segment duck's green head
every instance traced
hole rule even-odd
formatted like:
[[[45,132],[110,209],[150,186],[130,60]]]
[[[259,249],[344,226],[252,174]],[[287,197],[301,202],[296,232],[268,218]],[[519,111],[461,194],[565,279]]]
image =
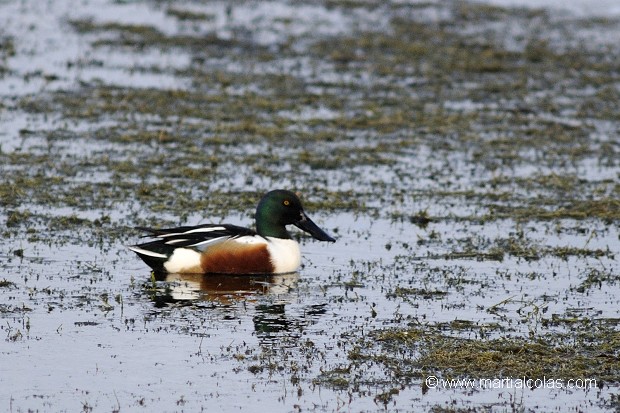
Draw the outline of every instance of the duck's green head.
[[[313,236],[317,240],[335,242],[335,239],[318,227],[304,212],[301,202],[295,193],[285,190],[273,190],[264,195],[257,206],[256,215],[256,225],[258,234],[262,236],[267,236],[285,239],[292,238],[286,229],[286,225],[294,225]]]

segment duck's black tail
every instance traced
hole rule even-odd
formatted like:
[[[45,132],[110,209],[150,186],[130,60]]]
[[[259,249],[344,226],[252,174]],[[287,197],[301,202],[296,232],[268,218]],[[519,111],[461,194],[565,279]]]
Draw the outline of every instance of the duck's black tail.
[[[134,252],[150,267],[157,272],[165,271],[164,264],[169,258],[175,248],[160,240],[150,242],[136,245],[128,246],[128,248]]]

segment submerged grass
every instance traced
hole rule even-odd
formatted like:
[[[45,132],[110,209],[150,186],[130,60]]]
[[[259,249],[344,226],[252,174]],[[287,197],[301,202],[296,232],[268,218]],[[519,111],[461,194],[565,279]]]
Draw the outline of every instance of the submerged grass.
[[[0,288],[6,288],[14,286],[16,284],[11,281],[5,279],[1,279],[3,280],[0,280]]]
[[[243,48],[248,53],[262,49],[248,42],[241,42],[233,40],[222,39],[215,35],[202,36],[182,35],[168,36],[153,26],[115,23],[98,23],[88,20],[72,20],[68,22],[77,32],[85,34],[92,33],[115,33],[117,37],[110,39],[98,39],[93,42],[93,46],[104,46],[127,47],[138,49],[151,48],[165,49],[170,48],[188,48],[203,51],[208,48],[212,52],[221,52],[222,48],[233,49]],[[169,9],[169,14],[179,18],[199,20],[198,15],[176,11]],[[208,15],[203,15],[201,20],[208,20]]]
[[[617,383],[620,376],[620,359],[617,352],[620,334],[613,326],[595,325],[591,322],[586,322],[575,335],[550,335],[534,339],[514,338],[488,339],[471,339],[442,334],[440,330],[431,326],[399,328],[375,331],[367,341],[358,345],[348,355],[349,361],[347,365],[325,372],[319,377],[318,382],[338,388],[350,388],[360,370],[369,363],[373,363],[388,371],[392,386],[407,385],[432,375],[446,380],[457,379],[520,379],[542,380],[551,378],[563,381],[589,379],[592,386],[600,388],[606,384]],[[451,330],[459,330],[459,326],[450,326]],[[385,385],[382,378],[376,384]]]
[[[514,218],[518,220],[533,221],[542,221],[564,219],[584,220],[591,219],[599,219],[609,223],[620,221],[620,202],[617,198],[604,197],[596,200],[582,200],[574,199],[563,201],[549,199],[545,200],[538,200],[537,204],[526,207],[511,207],[496,205],[492,206],[492,216],[499,218]],[[543,204],[549,205],[549,208],[542,208],[537,205]]]
[[[201,36],[169,36],[150,26],[75,20],[69,23],[78,33],[117,35],[93,42],[93,46],[180,47],[195,53],[198,47],[212,48],[216,55],[238,46],[245,60],[246,71],[207,70],[198,64],[177,73],[192,79],[198,87],[190,89],[124,88],[95,84],[75,90],[24,98],[18,106],[29,113],[61,113],[64,119],[93,122],[114,119],[115,128],[95,128],[91,136],[100,141],[123,145],[126,158],[103,156],[90,159],[88,164],[102,166],[113,174],[120,198],[137,197],[142,204],[151,191],[132,190],[137,184],[133,178],[177,179],[177,183],[152,194],[182,200],[197,195],[178,188],[192,188],[211,192],[213,184],[230,175],[225,163],[247,166],[246,181],[251,186],[254,176],[277,180],[285,164],[289,173],[340,171],[343,183],[356,176],[355,167],[398,164],[400,155],[423,145],[433,149],[431,161],[440,160],[466,145],[466,162],[488,173],[534,163],[551,169],[592,159],[615,164],[607,155],[618,148],[591,140],[592,126],[586,122],[565,123],[548,119],[566,109],[529,96],[532,90],[549,88],[551,81],[539,82],[539,72],[572,84],[575,89],[591,87],[595,73],[613,73],[618,68],[607,58],[601,64],[597,50],[554,49],[546,39],[531,39],[514,52],[505,50],[500,32],[483,42],[474,34],[462,34],[478,19],[503,22],[514,19],[525,23],[539,18],[549,23],[549,16],[543,11],[496,9],[456,3],[447,7],[453,19],[452,25],[438,25],[420,21],[405,13],[390,20],[391,31],[366,31],[351,37],[314,41],[311,58],[322,65],[332,60],[339,69],[354,76],[370,72],[374,80],[366,85],[353,81],[306,78],[283,72],[276,74],[248,68],[269,60],[277,67],[279,60],[298,56],[290,48],[281,48],[278,55],[254,55],[258,47]],[[617,187],[609,191],[612,181],[582,180],[573,174],[554,173],[524,178],[494,177],[483,191],[433,188],[432,196],[449,200],[464,194],[467,199],[489,200],[488,214],[462,218],[487,221],[509,218],[517,220],[602,219],[612,223],[618,220]],[[397,186],[379,180],[372,190],[388,200],[415,183],[418,171],[401,171]],[[2,189],[8,199],[17,191],[18,198],[38,199],[27,189],[49,184],[49,176],[22,186],[12,181]],[[353,199],[367,194],[354,194],[345,204],[332,198],[319,207],[367,208],[370,203]],[[332,117],[291,118],[287,113],[302,113],[319,107],[332,111]],[[180,19],[201,20],[210,18],[169,9],[167,13]],[[52,145],[73,138],[56,130],[45,137]],[[533,81],[533,85],[523,83],[515,94],[515,84],[505,73]],[[234,150],[240,143],[254,148],[256,156]],[[498,100],[509,102],[505,111],[487,104]],[[452,109],[453,102],[470,102],[471,109]],[[490,260],[515,251],[491,251]],[[452,171],[447,167],[434,173],[445,179]],[[153,213],[171,207],[154,201]],[[178,202],[174,209],[179,215],[186,202]],[[597,87],[604,91],[606,83],[597,78]],[[608,100],[604,92],[591,99]],[[409,212],[390,211],[392,218]],[[531,115],[537,111],[547,115],[541,119]],[[528,110],[519,105],[528,98]],[[409,84],[399,79],[420,79]],[[25,161],[13,157],[11,164]],[[454,254],[456,259],[469,252]],[[90,204],[106,198],[96,197]],[[59,178],[68,172],[58,171]],[[334,7],[351,7],[344,3]],[[588,78],[579,75],[588,71]]]

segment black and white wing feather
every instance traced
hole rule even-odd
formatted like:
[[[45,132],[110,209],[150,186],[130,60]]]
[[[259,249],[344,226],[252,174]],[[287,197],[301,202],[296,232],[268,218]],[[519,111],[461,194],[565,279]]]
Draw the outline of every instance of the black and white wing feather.
[[[156,243],[169,246],[176,248],[195,248],[202,249],[209,244],[229,238],[236,238],[244,236],[253,236],[258,234],[254,230],[239,226],[228,224],[216,225],[218,224],[207,224],[198,226],[184,226],[172,228],[161,229],[157,229],[142,227],[136,227],[136,229],[142,230],[151,234],[158,239],[148,244]]]

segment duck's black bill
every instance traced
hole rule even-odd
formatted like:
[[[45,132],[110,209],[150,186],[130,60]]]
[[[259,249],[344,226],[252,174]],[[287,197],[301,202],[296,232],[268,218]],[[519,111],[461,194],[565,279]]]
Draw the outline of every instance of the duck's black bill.
[[[337,241],[316,225],[306,214],[302,212],[302,218],[298,221],[294,223],[294,225],[313,236],[316,240],[334,242]]]

